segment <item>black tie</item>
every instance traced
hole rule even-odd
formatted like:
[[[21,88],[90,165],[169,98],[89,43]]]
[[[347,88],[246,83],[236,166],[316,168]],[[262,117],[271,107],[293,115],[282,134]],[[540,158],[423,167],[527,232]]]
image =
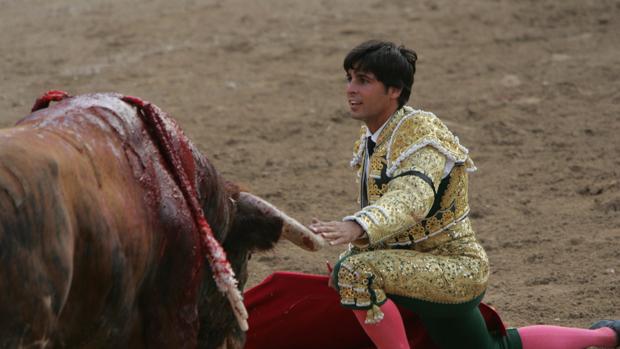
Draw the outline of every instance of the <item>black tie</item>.
[[[369,158],[372,154],[373,154],[376,143],[370,138],[372,137],[368,137],[367,140],[367,148]]]
[[[362,178],[362,184],[361,203],[361,207],[364,208],[367,204],[368,206],[367,183],[367,174],[369,165],[365,162],[364,172]],[[370,138],[372,137],[368,136],[366,142],[368,158],[369,159],[372,154],[373,154],[376,143]]]

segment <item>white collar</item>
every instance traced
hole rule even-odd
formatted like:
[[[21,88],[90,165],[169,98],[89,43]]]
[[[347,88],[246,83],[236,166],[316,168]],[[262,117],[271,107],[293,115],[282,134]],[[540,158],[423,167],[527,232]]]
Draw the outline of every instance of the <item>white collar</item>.
[[[366,132],[366,139],[369,135],[371,137],[372,141],[376,143],[381,132],[384,129],[388,122],[391,118],[388,118],[382,125],[378,130],[371,134],[371,133],[367,127]]]

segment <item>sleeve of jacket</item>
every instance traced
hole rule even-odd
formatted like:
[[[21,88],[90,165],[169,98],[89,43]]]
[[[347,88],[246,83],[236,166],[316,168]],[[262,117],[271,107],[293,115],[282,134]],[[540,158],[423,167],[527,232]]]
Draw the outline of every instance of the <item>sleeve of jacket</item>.
[[[375,202],[351,216],[345,217],[345,220],[353,220],[360,224],[367,234],[367,238],[356,241],[355,245],[374,245],[402,232],[424,218],[432,207],[435,192],[443,176],[446,163],[446,156],[432,146],[424,146],[400,161],[394,172],[385,194]]]

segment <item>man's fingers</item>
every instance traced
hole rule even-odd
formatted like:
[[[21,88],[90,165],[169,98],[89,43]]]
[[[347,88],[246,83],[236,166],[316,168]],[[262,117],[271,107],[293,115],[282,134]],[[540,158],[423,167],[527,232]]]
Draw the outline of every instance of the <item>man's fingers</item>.
[[[336,245],[345,244],[350,242],[353,240],[348,234],[341,232],[329,232],[327,233],[322,233],[321,236],[322,236],[327,240],[328,240],[330,245]]]
[[[314,218],[313,221],[313,223],[308,226],[310,229],[316,233],[320,233],[324,231],[325,231],[325,227],[324,223]]]
[[[314,231],[315,233],[320,234],[330,232],[334,231],[333,230],[323,225],[318,224],[314,224],[310,226],[310,229]]]
[[[345,237],[341,237],[334,240],[332,240],[329,242],[331,246],[337,245],[344,244],[349,242],[347,238]]]
[[[331,231],[337,231],[341,230],[339,228],[338,222],[322,222],[320,225],[326,229],[330,230]]]
[[[314,223],[309,226],[309,228],[317,233],[330,232],[340,231],[339,226],[336,224],[339,222],[321,222],[319,221],[318,223]]]
[[[332,240],[340,237],[341,235],[341,233],[339,232],[335,232],[329,231],[331,232],[324,232],[320,234],[325,238],[329,240]]]

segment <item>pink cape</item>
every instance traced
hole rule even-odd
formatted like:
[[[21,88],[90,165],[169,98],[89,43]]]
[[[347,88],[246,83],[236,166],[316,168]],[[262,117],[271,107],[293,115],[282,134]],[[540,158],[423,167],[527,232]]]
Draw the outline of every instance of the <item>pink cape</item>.
[[[245,349],[361,349],[375,348],[358,323],[351,311],[341,306],[336,291],[328,286],[328,276],[286,272],[276,272],[268,277],[261,283],[245,293],[245,304],[249,313],[249,327]],[[411,347],[418,349],[438,349],[431,341],[420,321],[414,313],[399,306],[403,318]],[[487,305],[480,303],[480,308],[489,329],[505,335],[505,327],[497,313]]]

